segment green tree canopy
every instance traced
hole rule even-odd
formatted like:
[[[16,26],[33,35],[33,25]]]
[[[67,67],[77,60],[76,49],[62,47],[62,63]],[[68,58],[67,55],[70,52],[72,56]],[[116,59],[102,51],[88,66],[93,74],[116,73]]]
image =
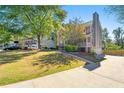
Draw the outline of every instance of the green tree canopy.
[[[4,43],[8,43],[10,41],[11,35],[9,34],[12,34],[6,31],[4,26],[2,25],[0,25],[0,44]]]
[[[111,42],[112,41],[109,36],[109,33],[107,29],[108,28],[104,28],[102,31],[102,38],[105,50],[106,48],[107,50],[107,44]]]
[[[7,16],[4,16],[3,21],[4,22],[8,25],[9,31],[13,31],[11,32],[18,34],[22,36],[21,34],[25,32],[22,31],[29,31],[31,33],[33,33],[33,36],[36,36],[38,41],[38,48],[42,48],[41,47],[40,41],[42,37],[43,39],[43,36],[47,36],[49,37],[53,31],[54,30],[58,31],[58,29],[59,31],[62,25],[62,22],[66,16],[66,12],[60,7],[62,6],[40,6],[32,5],[28,6],[22,5],[24,6],[1,6],[0,9],[1,14]],[[14,23],[11,23],[9,22],[13,22]],[[9,23],[11,24],[9,26]],[[26,30],[25,29],[26,27]]]
[[[66,34],[65,32],[66,40],[67,44],[78,45],[80,45],[81,41],[82,43],[85,37],[84,28],[85,30],[85,25],[84,25],[82,20],[79,18],[75,18],[71,20],[70,19],[69,23],[65,24]]]
[[[115,42],[119,47],[120,45],[122,49],[124,46],[124,30],[120,27],[116,28],[118,29],[113,30],[113,31]]]
[[[114,14],[117,18],[117,21],[118,19],[119,23],[124,24],[124,5],[112,5],[107,8],[107,9],[110,14]]]

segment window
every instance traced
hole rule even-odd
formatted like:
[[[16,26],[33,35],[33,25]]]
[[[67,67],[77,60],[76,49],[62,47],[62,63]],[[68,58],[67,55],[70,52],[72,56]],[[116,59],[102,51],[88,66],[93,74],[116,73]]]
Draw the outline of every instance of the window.
[[[88,42],[90,42],[90,37],[88,37]]]
[[[54,37],[52,35],[51,40],[54,40]]]
[[[90,34],[90,27],[87,27],[86,32],[86,34]]]

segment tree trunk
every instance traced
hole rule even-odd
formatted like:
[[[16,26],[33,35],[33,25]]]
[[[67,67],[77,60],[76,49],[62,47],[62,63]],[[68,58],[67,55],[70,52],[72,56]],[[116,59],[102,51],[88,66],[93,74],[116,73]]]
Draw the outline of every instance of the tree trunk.
[[[41,49],[41,40],[40,35],[37,35],[38,45],[38,49]]]

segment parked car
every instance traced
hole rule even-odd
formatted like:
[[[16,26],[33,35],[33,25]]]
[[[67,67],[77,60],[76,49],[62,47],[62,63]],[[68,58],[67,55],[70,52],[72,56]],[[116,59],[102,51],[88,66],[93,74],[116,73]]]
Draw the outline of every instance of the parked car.
[[[15,50],[22,49],[18,46],[11,46],[4,48],[4,50]]]

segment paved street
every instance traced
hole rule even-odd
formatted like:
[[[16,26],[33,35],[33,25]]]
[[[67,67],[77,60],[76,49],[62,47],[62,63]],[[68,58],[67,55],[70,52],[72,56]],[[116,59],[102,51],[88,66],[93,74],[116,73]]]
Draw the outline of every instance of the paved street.
[[[4,86],[2,87],[11,88],[28,88],[26,87],[35,88],[78,88],[95,87],[106,87],[104,88],[113,87],[124,87],[124,57],[114,56],[110,56],[108,55],[106,56],[107,60],[102,61],[100,67],[94,70],[90,71],[84,68],[80,67],[66,71],[61,72],[54,74],[43,77],[30,80],[17,83],[9,85]]]

